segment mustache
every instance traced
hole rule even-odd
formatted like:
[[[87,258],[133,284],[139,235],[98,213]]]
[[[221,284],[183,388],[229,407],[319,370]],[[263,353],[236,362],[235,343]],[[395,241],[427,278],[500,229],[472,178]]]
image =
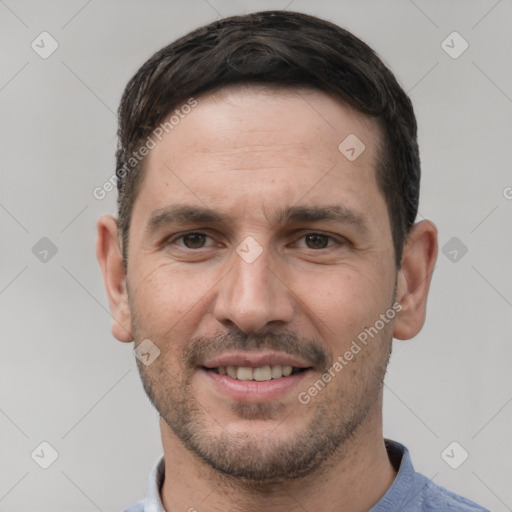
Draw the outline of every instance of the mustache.
[[[299,337],[289,331],[275,332],[268,332],[256,334],[247,334],[240,330],[233,330],[213,337],[198,337],[189,344],[183,353],[183,363],[189,367],[195,367],[199,365],[206,359],[215,357],[227,351],[257,351],[263,349],[268,349],[283,352],[289,355],[302,358],[316,368],[327,370],[332,364],[332,356],[317,342],[313,340]]]

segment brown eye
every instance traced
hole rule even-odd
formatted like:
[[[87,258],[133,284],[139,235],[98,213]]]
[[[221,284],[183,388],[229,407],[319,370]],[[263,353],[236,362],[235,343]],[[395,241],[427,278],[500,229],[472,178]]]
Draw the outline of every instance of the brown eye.
[[[328,243],[330,238],[329,236],[317,233],[313,233],[305,236],[305,241],[308,248],[313,249],[322,249],[328,247]]]
[[[199,233],[190,233],[181,237],[185,246],[190,249],[197,249],[203,247],[207,236],[203,234]]]

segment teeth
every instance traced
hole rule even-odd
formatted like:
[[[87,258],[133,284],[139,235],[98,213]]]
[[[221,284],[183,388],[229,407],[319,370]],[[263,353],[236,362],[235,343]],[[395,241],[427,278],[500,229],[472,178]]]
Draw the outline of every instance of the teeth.
[[[253,374],[253,379],[257,381],[266,381],[271,380],[271,367],[267,365],[262,367],[254,368],[252,372]]]
[[[253,372],[252,368],[248,367],[238,367],[237,372],[237,376],[238,380],[252,380],[253,378]]]
[[[222,375],[227,375],[233,379],[249,381],[247,380],[266,381],[273,379],[290,376],[294,371],[294,367],[287,365],[266,365],[264,366],[255,368],[247,367],[226,366],[216,368],[217,372]],[[298,371],[297,367],[295,370]]]
[[[292,371],[292,366],[282,366],[282,372],[283,376],[287,376],[291,375]]]
[[[275,365],[271,367],[271,377],[274,378],[278,378],[282,377],[283,373],[282,372],[282,366],[280,365]]]

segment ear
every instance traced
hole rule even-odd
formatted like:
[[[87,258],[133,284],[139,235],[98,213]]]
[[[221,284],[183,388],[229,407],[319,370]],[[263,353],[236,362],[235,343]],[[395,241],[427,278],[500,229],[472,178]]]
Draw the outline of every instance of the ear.
[[[122,254],[119,244],[118,227],[116,219],[110,215],[103,215],[98,219],[97,226],[97,233],[96,250],[97,256],[102,272],[113,319],[112,328],[112,333],[117,340],[124,342],[129,342],[133,340],[131,328],[131,317],[128,300],[128,296],[126,284],[126,273],[123,265]]]
[[[438,251],[437,230],[434,224],[429,221],[421,221],[412,227],[404,248],[401,267],[398,273],[397,286],[397,301],[403,307],[397,315],[393,334],[395,338],[404,340],[414,337],[422,329],[425,319],[427,298]]]

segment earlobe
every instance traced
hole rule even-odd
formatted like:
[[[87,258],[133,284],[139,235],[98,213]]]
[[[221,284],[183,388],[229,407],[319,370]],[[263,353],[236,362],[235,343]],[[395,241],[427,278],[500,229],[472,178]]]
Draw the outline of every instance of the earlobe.
[[[98,219],[97,226],[97,230],[96,253],[102,272],[113,319],[112,328],[112,332],[115,338],[123,342],[129,342],[133,340],[131,328],[131,319],[126,282],[126,273],[123,265],[122,256],[118,241],[118,229],[116,219],[110,215],[103,215]]]
[[[402,309],[397,316],[393,336],[398,339],[409,339],[415,336],[421,329],[425,320],[427,299],[438,250],[437,235],[437,229],[431,221],[421,221],[412,227],[403,251],[402,264],[398,274],[397,283],[397,295],[396,300],[401,304]]]

